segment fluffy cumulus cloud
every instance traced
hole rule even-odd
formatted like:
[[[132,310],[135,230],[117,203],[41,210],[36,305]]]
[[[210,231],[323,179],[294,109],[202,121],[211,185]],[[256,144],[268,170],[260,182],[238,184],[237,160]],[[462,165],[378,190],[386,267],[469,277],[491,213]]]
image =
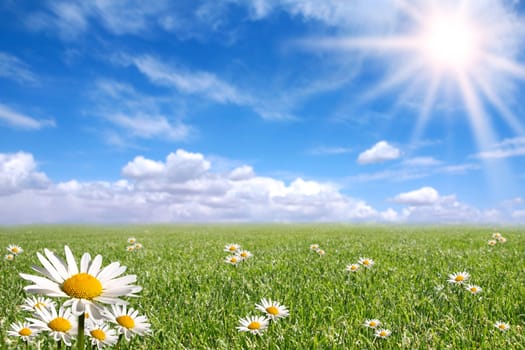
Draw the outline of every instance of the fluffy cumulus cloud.
[[[424,187],[417,190],[412,191],[398,194],[393,200],[398,203],[411,205],[415,206],[428,205],[436,204],[435,203],[440,200],[440,196],[438,192],[434,188],[430,187]]]
[[[402,155],[399,149],[391,145],[386,141],[380,141],[373,146],[369,149],[359,154],[357,161],[361,164],[366,164],[383,162],[385,161],[398,159]]]
[[[392,208],[381,213],[365,202],[345,195],[333,184],[316,182],[298,178],[288,183],[275,178],[257,175],[252,167],[243,165],[225,172],[215,172],[210,161],[202,154],[179,150],[170,154],[163,160],[154,160],[139,155],[122,167],[123,179],[113,182],[102,181],[82,182],[75,180],[53,183],[42,173],[36,171],[37,166],[31,154],[23,153],[0,155],[0,223],[62,222],[128,222],[233,221],[237,222],[248,221],[360,221],[397,220],[397,214]]]

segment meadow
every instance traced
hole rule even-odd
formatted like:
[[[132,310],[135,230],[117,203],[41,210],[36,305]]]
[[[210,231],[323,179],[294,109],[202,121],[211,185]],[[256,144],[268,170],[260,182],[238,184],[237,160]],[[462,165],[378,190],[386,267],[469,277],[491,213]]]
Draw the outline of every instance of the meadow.
[[[27,295],[22,288],[30,283],[19,277],[18,273],[34,273],[30,265],[40,265],[35,253],[48,248],[64,258],[64,245],[69,245],[77,261],[84,252],[103,255],[103,267],[116,260],[128,268],[125,274],[137,274],[137,284],[143,287],[138,298],[128,299],[134,307],[149,318],[152,333],[145,337],[134,337],[131,343],[122,343],[121,349],[445,349],[525,349],[525,237],[523,228],[502,228],[447,226],[432,227],[343,225],[166,225],[144,226],[29,226],[0,228],[0,246],[19,245],[25,250],[12,261],[1,260],[0,327],[1,349],[14,349],[21,345],[17,339],[6,335],[10,324],[25,317],[19,306]],[[260,336],[236,330],[240,319],[250,315],[262,315],[254,306],[264,298],[275,300],[288,307],[290,315],[270,324]],[[228,253],[223,250],[227,243],[236,243],[254,255],[235,266],[225,262]],[[482,288],[477,295],[468,291],[463,284],[449,283],[449,274],[466,271],[471,275],[467,282]],[[362,325],[368,319],[378,319],[392,334],[385,339],[374,336],[374,330]],[[357,262],[362,257],[373,259],[375,265],[353,272],[346,271],[346,266]],[[126,251],[128,237],[134,237],[144,246],[140,250]],[[496,230],[508,240],[493,246],[486,244]],[[53,341],[40,336],[42,349],[57,348]],[[511,327],[504,332],[494,326],[497,321],[508,323]],[[318,244],[326,253],[322,255],[310,249],[310,244]]]

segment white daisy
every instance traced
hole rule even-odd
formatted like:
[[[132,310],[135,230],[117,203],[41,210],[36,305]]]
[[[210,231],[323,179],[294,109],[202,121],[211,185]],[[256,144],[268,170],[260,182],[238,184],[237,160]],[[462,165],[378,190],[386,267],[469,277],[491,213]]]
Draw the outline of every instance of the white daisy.
[[[467,281],[470,277],[469,273],[464,271],[462,272],[457,272],[453,274],[449,274],[449,278],[448,282],[454,284],[462,284]]]
[[[325,255],[326,254],[325,250],[321,249],[316,250],[316,252],[321,256]]]
[[[13,323],[10,325],[10,329],[6,333],[10,336],[19,337],[22,341],[26,342],[30,341],[32,337],[38,335],[39,331],[38,329],[28,322],[16,322],[18,323]]]
[[[34,312],[38,309],[45,308],[54,308],[56,307],[56,303],[52,300],[51,299],[39,296],[38,297],[32,296],[25,299],[24,300],[24,304],[20,305],[22,309],[27,311]]]
[[[111,346],[116,344],[118,340],[118,337],[115,330],[110,328],[110,326],[101,321],[91,321],[86,323],[86,334],[91,340],[92,345],[97,347],[97,349],[101,349],[107,346]]]
[[[375,264],[374,260],[373,260],[369,258],[365,258],[361,257],[358,262],[358,263],[362,265],[366,268],[370,268]]]
[[[502,237],[497,238],[497,241],[500,243],[506,243],[507,239],[505,237],[501,236]]]
[[[346,270],[350,272],[357,272],[359,268],[359,265],[357,264],[350,264],[346,266]]]
[[[240,326],[236,327],[239,332],[249,332],[257,335],[261,335],[268,326],[269,320],[262,316],[248,316],[243,319],[240,319]]]
[[[362,324],[365,326],[369,328],[375,329],[381,325],[381,322],[377,319],[368,319]]]
[[[320,248],[319,244],[311,244],[310,246],[310,250],[316,251]]]
[[[72,313],[70,308],[66,308],[62,306],[57,314],[56,308],[42,308],[35,310],[35,316],[38,318],[27,318],[27,320],[32,322],[33,326],[40,331],[48,331],[55,341],[63,341],[67,346],[71,346],[71,340],[77,335],[78,329],[77,318]]]
[[[499,321],[495,323],[494,326],[502,332],[504,332],[511,328],[509,324],[504,322]]]
[[[226,257],[224,261],[227,263],[234,265],[236,265],[243,260],[242,259],[240,256],[236,255],[231,255],[227,257]]]
[[[15,257],[15,255],[13,254],[6,254],[4,258],[4,260],[11,261],[13,261]]]
[[[8,251],[12,254],[17,255],[23,253],[23,249],[19,246],[18,245],[10,244],[7,248]]]
[[[95,318],[100,319],[102,307],[97,303],[108,304],[127,304],[127,301],[117,298],[121,296],[133,296],[143,288],[139,286],[129,284],[136,281],[136,275],[119,276],[125,272],[126,267],[115,261],[101,270],[102,256],[98,255],[92,260],[89,253],[84,253],[80,262],[80,271],[69,247],[65,245],[65,252],[67,264],[52,252],[45,248],[45,257],[37,252],[37,256],[44,267],[33,267],[34,270],[44,275],[44,277],[20,273],[21,277],[36,284],[24,287],[26,291],[34,293],[44,294],[51,297],[66,297],[70,299],[65,302],[63,306],[71,306],[73,315],[79,316],[87,312]]]
[[[135,309],[131,308],[127,309],[126,305],[111,305],[111,310],[106,309],[105,315],[110,322],[114,323],[117,327],[117,334],[124,334],[125,338],[129,341],[133,335],[138,334],[136,335],[144,336],[150,332],[150,324],[147,317],[139,314]]]
[[[501,233],[497,232],[495,232],[492,234],[492,238],[497,239],[501,237],[502,236]]]
[[[129,244],[133,244],[137,242],[135,241],[137,241],[135,237],[131,237],[127,239],[127,243]]]
[[[139,250],[143,248],[143,245],[142,244],[137,242],[135,245],[135,249]]]
[[[473,294],[477,294],[481,292],[482,290],[482,288],[476,285],[470,285],[470,284],[465,287],[469,292]]]
[[[127,246],[126,250],[129,252],[131,252],[135,250],[135,245],[130,245],[128,246]]]
[[[387,329],[377,329],[374,334],[377,338],[384,338],[382,339],[389,337],[391,335],[391,331]]]
[[[263,298],[260,303],[255,305],[257,309],[265,313],[268,318],[272,320],[275,320],[289,316],[289,311],[286,306],[282,305],[278,302]]]
[[[239,251],[241,247],[239,244],[232,243],[225,245],[224,250],[225,251],[231,253],[235,253]]]
[[[243,250],[239,252],[238,255],[239,256],[244,260],[249,258],[253,256],[254,255],[250,252],[246,250]]]
[[[495,246],[497,243],[497,241],[495,240],[488,240],[487,244],[490,246]]]

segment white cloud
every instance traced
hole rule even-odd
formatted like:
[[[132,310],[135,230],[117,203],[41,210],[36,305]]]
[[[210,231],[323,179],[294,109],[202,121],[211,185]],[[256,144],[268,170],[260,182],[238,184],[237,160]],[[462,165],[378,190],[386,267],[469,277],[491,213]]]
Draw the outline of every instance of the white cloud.
[[[434,188],[430,187],[423,187],[419,189],[412,191],[399,194],[392,199],[394,202],[416,206],[419,206],[436,204],[441,198],[438,192]]]
[[[247,105],[251,103],[251,98],[246,95],[230,84],[220,79],[212,73],[200,71],[191,71],[180,69],[173,65],[169,66],[162,62],[150,56],[134,57],[131,60],[138,70],[154,83],[165,86],[172,87],[183,93],[202,95],[214,101],[221,103],[230,103],[242,105]]]
[[[0,77],[8,78],[22,84],[26,83],[33,84],[38,83],[35,75],[29,68],[26,63],[25,63],[18,58],[10,54],[0,52]]]
[[[398,159],[402,155],[399,149],[391,145],[386,141],[380,141],[371,148],[359,154],[357,161],[361,164],[365,164],[376,163],[385,161]]]
[[[160,137],[169,140],[183,140],[187,138],[190,133],[190,128],[186,125],[180,122],[173,124],[164,116],[150,115],[137,115],[131,116],[120,113],[114,114],[107,114],[106,117],[112,123],[126,130],[131,134],[129,135],[147,139],[156,137]]]
[[[420,166],[425,167],[436,166],[442,164],[442,162],[432,157],[417,157],[413,158],[407,159],[403,161],[403,164],[407,166]]]
[[[6,154],[0,153],[0,196],[4,196],[10,194],[20,192],[26,189],[35,189],[48,187],[49,181],[47,177],[44,173],[36,171],[37,166],[32,155],[24,152],[19,152],[17,153]]]
[[[496,144],[492,146],[492,149],[475,154],[474,157],[482,159],[491,159],[506,158],[520,156],[525,156],[525,137],[515,137],[517,138],[506,139],[501,142]]]
[[[334,155],[351,153],[352,152],[352,148],[346,147],[335,147],[323,146],[319,146],[309,150],[307,153],[311,155]]]
[[[55,122],[52,120],[42,120],[36,119],[18,112],[9,107],[5,105],[0,103],[0,123],[4,123],[12,127],[23,129],[40,129],[44,127],[55,127]]]
[[[165,165],[161,162],[151,160],[147,159],[142,156],[137,156],[122,169],[122,175],[128,178],[136,179],[157,177],[165,172]]]
[[[250,179],[254,177],[255,177],[255,173],[252,167],[250,166],[244,165],[234,169],[229,173],[228,178],[233,181],[246,180]]]

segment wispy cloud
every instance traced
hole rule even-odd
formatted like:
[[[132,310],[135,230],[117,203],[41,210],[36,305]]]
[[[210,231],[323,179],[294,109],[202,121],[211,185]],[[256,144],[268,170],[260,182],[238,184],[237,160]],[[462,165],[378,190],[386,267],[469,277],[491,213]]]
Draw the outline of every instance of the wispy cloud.
[[[1,52],[0,53],[0,77],[8,78],[17,82],[21,84],[36,84],[38,81],[36,76],[31,70],[27,64],[15,56]]]
[[[37,130],[46,127],[54,127],[56,123],[52,120],[47,120],[37,119],[26,115],[16,111],[9,107],[5,105],[0,103],[0,123],[6,124],[11,127],[15,128],[31,130]]]
[[[194,131],[192,127],[184,123],[177,106],[172,105],[173,101],[167,98],[145,95],[137,91],[130,85],[110,80],[104,79],[97,81],[91,99],[96,102],[94,108],[87,112],[97,115],[122,132],[117,134],[110,131],[105,133],[108,142],[114,145],[123,146],[129,144],[125,139],[150,139],[154,138],[170,141],[180,141],[188,139]]]
[[[492,146],[490,150],[483,151],[473,155],[473,157],[483,159],[494,159],[514,157],[521,156],[525,156],[525,137],[518,137],[512,138],[503,140],[503,141]]]
[[[307,151],[307,154],[316,156],[321,155],[336,155],[352,153],[353,149],[349,147],[333,146],[318,146],[313,148],[312,148]]]

